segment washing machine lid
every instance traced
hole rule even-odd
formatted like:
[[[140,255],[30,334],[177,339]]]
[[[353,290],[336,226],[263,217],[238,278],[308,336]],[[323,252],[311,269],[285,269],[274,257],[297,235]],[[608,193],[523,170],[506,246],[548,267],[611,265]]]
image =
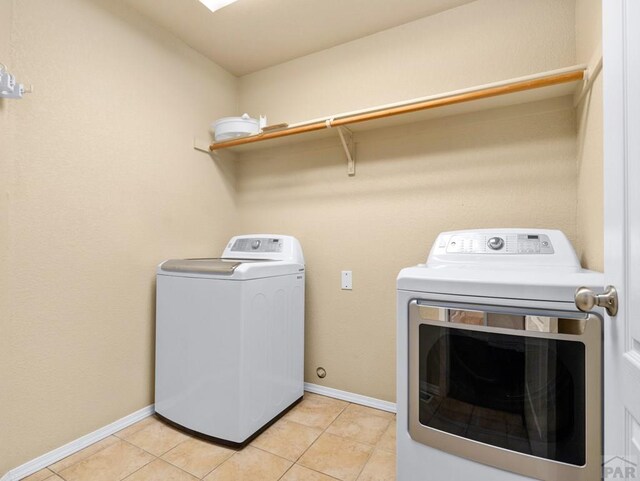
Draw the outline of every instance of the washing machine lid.
[[[290,262],[265,259],[235,259],[213,258],[203,258],[199,259],[171,259],[159,264],[157,271],[157,275],[205,278],[237,281],[273,277],[296,274],[301,275],[304,271],[304,265]]]
[[[168,272],[192,273],[197,274],[217,274],[228,275],[232,274],[235,270],[243,262],[236,260],[230,260],[218,258],[198,258],[194,259],[173,259],[165,261],[161,266],[162,270]]]
[[[601,289],[604,281],[602,273],[582,269],[571,243],[562,232],[555,230],[533,229],[485,229],[470,231],[445,232],[439,235],[431,250],[426,263],[401,270],[397,280],[397,289],[427,293],[509,299],[559,301],[573,304],[576,287],[583,286]]]

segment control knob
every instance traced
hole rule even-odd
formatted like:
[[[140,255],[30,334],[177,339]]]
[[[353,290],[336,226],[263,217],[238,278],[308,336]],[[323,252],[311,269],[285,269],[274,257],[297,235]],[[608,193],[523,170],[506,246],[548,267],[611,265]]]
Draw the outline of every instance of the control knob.
[[[495,250],[499,250],[503,248],[504,246],[504,239],[500,237],[493,237],[488,240],[487,244],[490,249]]]
[[[251,244],[251,248],[254,250],[258,249],[260,247],[261,243],[261,241],[259,240],[254,240]]]

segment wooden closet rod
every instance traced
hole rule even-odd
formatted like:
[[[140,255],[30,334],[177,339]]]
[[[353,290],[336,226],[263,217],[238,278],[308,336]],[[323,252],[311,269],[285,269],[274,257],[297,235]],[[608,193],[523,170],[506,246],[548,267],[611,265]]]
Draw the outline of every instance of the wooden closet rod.
[[[516,80],[511,83],[448,95],[407,104],[358,113],[344,115],[294,126],[284,129],[211,144],[210,151],[293,135],[361,122],[373,120],[456,104],[545,87],[581,80],[585,77],[585,69],[568,71],[526,80]]]

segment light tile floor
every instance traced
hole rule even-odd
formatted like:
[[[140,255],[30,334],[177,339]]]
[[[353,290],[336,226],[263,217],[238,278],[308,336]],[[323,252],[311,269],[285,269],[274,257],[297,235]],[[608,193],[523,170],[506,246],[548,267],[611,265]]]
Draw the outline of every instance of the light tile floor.
[[[237,451],[189,436],[165,424],[156,417],[149,417],[28,477],[23,481],[197,481],[395,481],[395,415],[385,412],[306,392],[303,401],[241,451]]]

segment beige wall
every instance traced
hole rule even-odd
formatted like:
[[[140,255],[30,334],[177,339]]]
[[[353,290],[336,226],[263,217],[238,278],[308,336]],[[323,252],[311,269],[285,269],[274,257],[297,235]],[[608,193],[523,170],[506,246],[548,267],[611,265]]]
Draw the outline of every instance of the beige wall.
[[[399,101],[568,66],[575,62],[574,15],[574,0],[479,0],[450,10],[245,76],[240,79],[241,109],[254,115],[267,114],[270,123],[285,121],[291,123],[380,104]]]
[[[9,285],[2,285],[1,344],[0,474],[153,402],[154,266],[166,257],[211,255],[234,231],[234,165],[217,163],[192,148],[193,135],[205,136],[210,120],[236,112],[236,79],[158,28],[109,0],[21,0],[12,2],[10,59],[6,61],[19,78],[35,85],[35,92],[22,100],[0,102],[0,133],[10,129],[15,135],[8,140],[9,152],[2,152],[2,195],[0,221],[9,231],[8,240],[0,236],[1,272],[8,273]]]
[[[578,120],[578,203],[577,212],[578,254],[584,266],[595,270],[604,271],[603,195],[603,112],[602,73],[596,79],[591,90],[579,104],[577,116]],[[602,54],[601,0],[576,0],[576,33],[577,57],[579,62],[588,63],[593,68]]]
[[[395,278],[400,268],[423,261],[436,235],[443,230],[497,226],[524,226],[561,228],[575,241],[576,184],[575,117],[571,103],[566,100],[522,108],[512,108],[432,121],[357,135],[357,176],[348,179],[343,154],[334,139],[241,155],[238,173],[238,202],[244,231],[279,231],[300,237],[308,264],[305,380],[390,401],[395,400]],[[481,0],[448,11],[240,78],[241,111],[266,114],[271,122],[300,120],[440,92],[571,65],[575,62],[574,1],[517,1]],[[340,291],[340,270],[353,270],[354,291]],[[316,366],[323,366],[329,374],[322,381],[315,376]]]
[[[0,411],[8,404],[7,391],[9,371],[4,367],[8,365],[9,355],[8,351],[9,339],[8,332],[4,327],[3,321],[8,315],[8,273],[7,265],[8,253],[8,225],[6,213],[8,206],[7,189],[8,183],[8,144],[11,134],[7,120],[8,114],[8,101],[0,98]],[[12,0],[0,0],[0,62],[8,64],[11,60],[9,47],[10,41]],[[4,453],[8,453],[10,442],[6,436],[0,435],[0,478],[8,466],[2,461]],[[0,433],[7,432],[8,424],[8,416],[0,414]]]
[[[391,401],[395,400],[395,279],[401,268],[423,262],[437,234],[445,230],[502,226],[560,228],[575,241],[575,114],[570,98],[449,118],[358,134],[356,177],[347,177],[343,151],[332,141],[320,141],[242,155],[239,165],[238,202],[245,231],[287,232],[301,239],[307,263],[307,287],[305,380],[311,382]],[[353,270],[353,291],[340,290],[340,270]],[[327,369],[327,377],[319,380],[314,372],[319,365]]]

